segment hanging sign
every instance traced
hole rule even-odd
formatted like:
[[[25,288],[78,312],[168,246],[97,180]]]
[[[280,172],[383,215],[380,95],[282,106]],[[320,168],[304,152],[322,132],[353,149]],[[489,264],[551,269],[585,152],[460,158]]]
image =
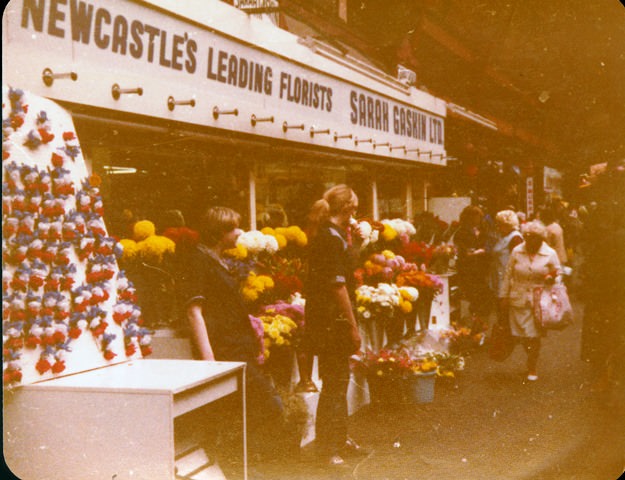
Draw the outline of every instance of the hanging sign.
[[[444,125],[445,103],[426,93],[390,80],[383,73],[334,60],[303,44],[293,35],[217,0],[191,0],[184,2],[136,2],[125,0],[15,0],[8,5],[3,18],[4,70],[5,82],[56,99],[78,104],[166,119],[173,121],[398,159],[444,164]],[[216,31],[219,25],[237,29],[237,38]],[[276,44],[277,53],[264,46],[272,36],[282,40]],[[181,9],[170,15],[166,10]]]
[[[534,213],[534,181],[533,177],[528,177],[526,180],[526,212],[529,219]]]

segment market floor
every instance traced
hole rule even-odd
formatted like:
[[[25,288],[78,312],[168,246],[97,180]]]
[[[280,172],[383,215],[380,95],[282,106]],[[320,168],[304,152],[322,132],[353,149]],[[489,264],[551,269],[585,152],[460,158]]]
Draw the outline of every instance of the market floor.
[[[525,354],[519,346],[504,363],[492,362],[483,348],[467,356],[465,370],[449,382],[437,379],[434,402],[427,404],[402,406],[384,409],[366,406],[350,418],[350,434],[368,449],[368,455],[350,459],[342,467],[329,467],[319,463],[312,444],[302,449],[299,459],[287,462],[250,465],[249,480],[270,479],[323,480],[327,479],[386,480],[458,478],[462,479],[615,480],[625,471],[625,409],[622,395],[609,396],[591,391],[591,373],[580,359],[581,313],[577,307],[575,324],[564,331],[551,333],[543,340],[538,382],[527,382],[524,377]]]

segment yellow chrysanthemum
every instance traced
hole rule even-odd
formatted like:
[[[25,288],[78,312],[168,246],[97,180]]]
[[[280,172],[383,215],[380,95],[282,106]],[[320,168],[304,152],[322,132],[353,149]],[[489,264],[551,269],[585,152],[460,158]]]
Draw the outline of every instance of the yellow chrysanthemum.
[[[274,282],[272,278],[268,276],[264,275],[260,275],[256,277],[262,284],[265,288],[270,289],[274,287]]]
[[[390,250],[385,250],[381,252],[383,256],[387,259],[392,259],[396,257],[395,253]]]
[[[135,241],[139,241],[144,240],[150,236],[155,235],[156,231],[154,223],[148,220],[142,220],[135,223],[133,227],[133,237]]]
[[[175,242],[166,237],[157,235],[152,235],[141,241],[137,242],[137,248],[139,256],[147,263],[157,264],[161,263],[165,254],[173,254],[175,251]]]
[[[384,224],[384,229],[381,235],[384,240],[389,242],[397,238],[398,234],[396,230],[389,225],[388,224]]]
[[[413,309],[412,303],[408,301],[401,301],[400,304],[400,308],[403,313],[411,313]]]
[[[137,255],[138,250],[137,249],[137,245],[135,241],[131,239],[123,239],[119,241],[123,248],[123,252],[122,256],[123,260],[127,261],[131,261],[135,259]]]
[[[298,246],[303,247],[307,246],[308,242],[308,238],[306,234],[306,233],[300,230],[300,231],[296,237],[295,241]]]
[[[287,239],[285,236],[278,234],[274,235],[278,244],[278,248],[281,249],[285,248],[287,245]]]
[[[237,260],[242,260],[247,258],[248,254],[247,248],[243,245],[239,244],[237,244],[234,248],[224,251],[224,254],[232,258],[239,259]]]
[[[273,228],[269,227],[265,227],[260,230],[262,234],[269,235],[275,236],[275,232],[276,233]]]
[[[258,299],[259,294],[257,290],[252,288],[246,287],[244,286],[242,289],[242,295],[245,300],[249,302],[252,302]]]

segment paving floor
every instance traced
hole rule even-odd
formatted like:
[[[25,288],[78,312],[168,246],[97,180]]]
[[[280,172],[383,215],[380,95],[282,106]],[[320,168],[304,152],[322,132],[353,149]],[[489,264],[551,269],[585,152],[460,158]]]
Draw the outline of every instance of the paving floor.
[[[383,480],[431,480],[445,478],[469,480],[499,479],[566,480],[615,480],[625,471],[625,405],[624,396],[594,392],[591,388],[593,376],[588,365],[580,360],[581,326],[581,308],[575,305],[576,323],[564,331],[550,332],[543,342],[537,382],[527,382],[524,376],[525,354],[519,345],[506,362],[498,363],[489,359],[485,347],[472,351],[466,358],[466,368],[454,379],[437,379],[434,401],[426,404],[396,405],[386,408],[364,407],[350,417],[350,434],[368,450],[368,455],[348,459],[344,466],[328,467],[315,456],[313,442],[288,461],[253,463],[249,471],[249,479],[320,480],[324,479]]]

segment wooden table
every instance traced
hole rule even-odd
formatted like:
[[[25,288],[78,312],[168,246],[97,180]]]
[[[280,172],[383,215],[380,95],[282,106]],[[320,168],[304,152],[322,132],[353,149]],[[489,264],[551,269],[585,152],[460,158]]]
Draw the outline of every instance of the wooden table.
[[[184,433],[176,432],[176,419],[238,391],[242,399],[242,478],[247,479],[247,455],[245,415],[245,363],[183,360],[157,360],[141,359],[24,386],[4,394],[4,453],[7,464],[18,477],[24,480],[62,479],[67,480],[109,479],[120,480],[132,479],[223,478],[222,474],[211,474],[209,461],[203,474],[201,465],[192,469],[197,471],[190,477],[183,476],[177,467],[178,460],[193,449]]]

